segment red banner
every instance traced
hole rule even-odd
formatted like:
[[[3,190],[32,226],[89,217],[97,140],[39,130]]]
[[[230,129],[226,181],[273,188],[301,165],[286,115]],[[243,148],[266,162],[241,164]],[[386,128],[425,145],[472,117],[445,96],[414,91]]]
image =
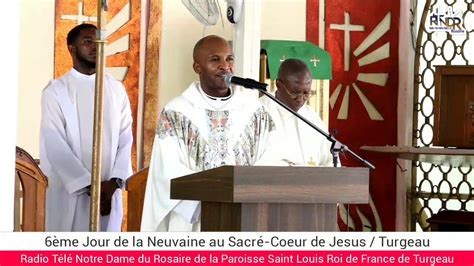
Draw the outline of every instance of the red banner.
[[[339,251],[335,251],[0,251],[0,265],[7,265],[11,266],[22,265],[118,265],[212,265],[251,265],[255,264],[262,265],[314,265],[318,264],[327,265],[396,265],[474,265],[474,251]]]
[[[391,231],[395,230],[395,215],[396,159],[363,152],[359,148],[364,145],[374,146],[397,145],[398,57],[399,21],[399,1],[371,0],[354,0],[350,1],[338,0],[307,0],[307,39],[330,53],[332,60],[333,77],[330,87],[330,132],[337,131],[336,138],[348,146],[354,151],[375,165],[376,169],[370,172],[370,191],[372,203],[368,205],[358,205],[350,206],[350,219],[339,217],[340,229],[346,231],[348,226],[351,230],[378,230]],[[362,166],[359,162],[347,157],[341,157],[344,166]],[[348,206],[340,206],[345,210]]]

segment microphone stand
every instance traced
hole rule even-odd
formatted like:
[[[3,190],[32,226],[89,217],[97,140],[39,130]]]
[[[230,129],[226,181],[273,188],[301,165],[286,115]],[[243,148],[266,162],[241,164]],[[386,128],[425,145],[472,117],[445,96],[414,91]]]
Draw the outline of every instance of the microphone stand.
[[[286,105],[268,92],[265,87],[265,89],[257,89],[262,93],[295,116],[302,121],[322,135],[329,141],[332,143],[330,150],[333,158],[333,163],[334,167],[339,167],[339,153],[347,152],[351,155],[356,159],[366,165],[369,169],[374,170],[375,166],[355,153],[345,145],[336,139],[335,139],[333,135],[327,133],[293,110]],[[346,217],[347,231],[349,231],[349,220],[350,204],[347,204],[348,208],[346,213]]]

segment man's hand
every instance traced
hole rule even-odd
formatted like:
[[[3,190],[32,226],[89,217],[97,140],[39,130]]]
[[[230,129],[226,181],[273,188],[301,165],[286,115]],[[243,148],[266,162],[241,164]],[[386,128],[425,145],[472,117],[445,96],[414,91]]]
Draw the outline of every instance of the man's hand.
[[[114,193],[117,188],[119,188],[117,183],[115,180],[111,179],[111,180],[101,182],[101,193],[100,212],[102,216],[109,215],[111,211],[111,200]]]

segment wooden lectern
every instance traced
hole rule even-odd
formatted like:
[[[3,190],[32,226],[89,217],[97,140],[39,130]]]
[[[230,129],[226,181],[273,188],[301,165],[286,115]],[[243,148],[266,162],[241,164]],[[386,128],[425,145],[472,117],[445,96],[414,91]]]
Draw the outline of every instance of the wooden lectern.
[[[369,169],[348,167],[341,168],[325,167],[288,167],[266,166],[224,166],[181,177],[171,180],[171,199],[195,200],[202,201],[201,210],[201,231],[337,231],[337,203],[361,204],[369,202]]]

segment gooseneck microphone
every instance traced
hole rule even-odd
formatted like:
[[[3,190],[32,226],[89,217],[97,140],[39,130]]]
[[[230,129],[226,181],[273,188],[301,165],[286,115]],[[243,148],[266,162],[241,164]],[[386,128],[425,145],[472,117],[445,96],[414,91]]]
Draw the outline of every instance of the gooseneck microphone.
[[[224,76],[224,80],[226,85],[229,86],[232,84],[242,86],[246,88],[252,89],[256,89],[266,91],[267,84],[256,81],[252,79],[246,78],[241,78],[233,75],[227,72]]]

